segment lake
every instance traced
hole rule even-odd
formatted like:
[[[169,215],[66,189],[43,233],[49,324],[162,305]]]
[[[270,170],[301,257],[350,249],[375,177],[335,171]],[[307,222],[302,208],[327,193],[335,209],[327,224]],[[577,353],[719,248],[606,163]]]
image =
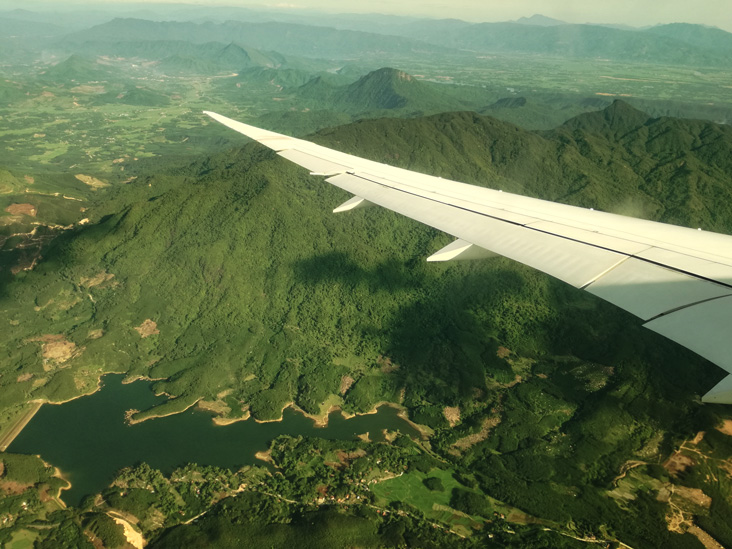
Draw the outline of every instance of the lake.
[[[359,434],[369,432],[372,440],[381,440],[383,429],[398,430],[416,437],[419,433],[390,406],[381,406],[377,413],[346,418],[339,412],[330,413],[327,427],[316,427],[312,420],[289,408],[284,411],[282,422],[257,423],[251,419],[224,426],[215,426],[210,413],[194,409],[178,414],[130,425],[125,422],[125,412],[130,409],[144,410],[165,400],[166,396],[155,396],[146,380],[123,385],[121,374],[104,375],[102,388],[95,393],[60,405],[44,405],[8,448],[8,452],[40,455],[47,462],[58,467],[72,484],[72,489],[62,492],[62,499],[68,504],[77,506],[84,496],[99,492],[109,484],[119,469],[143,462],[167,474],[177,467],[188,463],[233,468],[262,462],[255,458],[256,453],[267,449],[271,440],[280,435],[312,436],[336,440],[352,440]]]

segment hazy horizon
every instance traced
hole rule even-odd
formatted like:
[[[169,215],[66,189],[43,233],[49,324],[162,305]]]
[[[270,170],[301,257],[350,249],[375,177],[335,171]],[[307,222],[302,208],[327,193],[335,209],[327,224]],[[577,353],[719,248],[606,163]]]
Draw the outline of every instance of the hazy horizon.
[[[599,0],[580,2],[573,0],[518,0],[508,4],[495,0],[465,0],[455,3],[439,0],[391,2],[387,0],[375,0],[367,4],[334,0],[287,0],[269,5],[263,5],[260,0],[198,0],[186,2],[175,0],[158,0],[154,3],[148,3],[137,0],[71,0],[64,2],[0,0],[0,7],[7,9],[61,9],[88,6],[129,9],[139,8],[143,9],[164,8],[164,4],[212,7],[242,7],[256,9],[295,12],[299,10],[318,11],[330,14],[379,14],[435,18],[454,18],[474,22],[487,22],[508,21],[539,14],[571,23],[615,24],[641,27],[678,22],[700,24],[718,27],[732,32],[732,11],[723,0],[703,0],[690,4],[684,0],[673,0],[651,7],[644,3],[631,0],[617,0],[610,3]]]

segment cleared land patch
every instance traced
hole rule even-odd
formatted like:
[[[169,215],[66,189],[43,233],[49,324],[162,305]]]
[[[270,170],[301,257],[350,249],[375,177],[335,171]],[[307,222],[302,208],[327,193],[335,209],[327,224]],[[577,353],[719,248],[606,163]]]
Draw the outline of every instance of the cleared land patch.
[[[139,333],[142,338],[146,338],[152,335],[160,334],[156,323],[150,319],[146,319],[141,325],[134,328]]]
[[[13,215],[27,215],[33,217],[35,217],[37,213],[37,210],[35,206],[31,204],[24,203],[22,204],[13,204],[5,208],[5,211]]]
[[[102,181],[94,177],[88,175],[80,174],[76,174],[75,178],[94,189],[104,188],[109,186],[109,184]]]

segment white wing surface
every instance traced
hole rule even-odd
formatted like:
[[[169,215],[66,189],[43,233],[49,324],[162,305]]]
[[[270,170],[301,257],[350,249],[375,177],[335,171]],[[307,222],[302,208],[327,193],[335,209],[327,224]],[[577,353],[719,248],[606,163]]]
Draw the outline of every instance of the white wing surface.
[[[380,205],[452,235],[458,239],[432,256],[427,261],[473,259],[498,254],[526,264],[600,297],[643,319],[646,327],[677,342],[732,373],[732,236],[680,227],[540,200],[452,181],[382,164],[343,153],[302,140],[250,126],[212,112],[206,112],[211,118],[269,147],[282,156],[355,196],[333,211],[346,211],[372,204]],[[702,398],[705,402],[732,403],[732,376],[728,376]]]

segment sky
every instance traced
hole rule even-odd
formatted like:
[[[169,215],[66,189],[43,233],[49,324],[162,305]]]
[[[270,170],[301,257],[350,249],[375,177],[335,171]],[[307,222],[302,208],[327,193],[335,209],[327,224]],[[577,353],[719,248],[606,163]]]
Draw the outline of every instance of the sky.
[[[624,24],[634,26],[645,26],[676,22],[696,23],[719,27],[732,32],[732,6],[729,0],[398,0],[275,0],[269,3],[258,0],[172,0],[154,0],[148,3],[137,0],[66,0],[76,5],[122,3],[126,4],[179,3],[274,8],[291,11],[303,9],[318,10],[334,13],[381,13],[446,18],[456,18],[471,21],[505,21],[535,14],[540,14],[573,23],[585,23]],[[32,9],[33,1],[0,0],[0,6],[11,4]]]

